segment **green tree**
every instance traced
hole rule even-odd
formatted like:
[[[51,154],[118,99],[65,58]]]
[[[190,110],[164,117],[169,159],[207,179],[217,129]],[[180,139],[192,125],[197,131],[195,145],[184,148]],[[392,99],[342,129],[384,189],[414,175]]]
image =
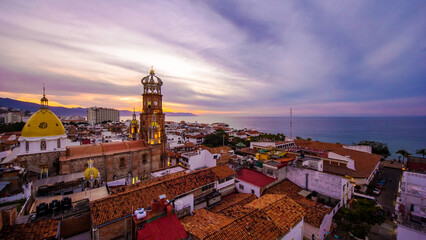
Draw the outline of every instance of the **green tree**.
[[[273,134],[271,133],[263,133],[256,137],[252,137],[249,139],[254,142],[259,141],[263,141],[267,139],[267,140],[276,141],[284,141],[285,139],[285,135],[282,133]]]
[[[372,153],[380,155],[382,155],[385,159],[391,155],[391,154],[386,143],[377,142],[373,141],[361,141],[355,145],[367,145],[372,147]]]
[[[9,132],[23,131],[22,130],[25,124],[24,122],[15,122],[17,123],[4,124],[0,124],[0,133]]]
[[[426,149],[420,149],[416,151],[416,154],[422,155],[423,159],[426,154]]]
[[[396,154],[400,154],[402,156],[403,160],[406,158],[408,158],[408,156],[411,156],[411,153],[410,153],[404,149],[399,149],[401,150],[396,151]]]
[[[219,129],[217,130],[211,134],[207,135],[204,139],[203,145],[207,146],[208,147],[216,147],[224,145],[226,146],[230,143],[229,142],[228,140],[229,136],[223,129]]]
[[[376,224],[382,224],[386,219],[381,208],[377,206],[373,200],[367,199],[360,199],[356,200],[353,200],[352,205],[350,209],[346,208],[341,208],[337,214],[335,215],[335,219],[338,227],[346,234],[345,239],[349,238],[348,237],[348,232],[352,233],[356,237],[364,239],[370,232],[372,226]]]

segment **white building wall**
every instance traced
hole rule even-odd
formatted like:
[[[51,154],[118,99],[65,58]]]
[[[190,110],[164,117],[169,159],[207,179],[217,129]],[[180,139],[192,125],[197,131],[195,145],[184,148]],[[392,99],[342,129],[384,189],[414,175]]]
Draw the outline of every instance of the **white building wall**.
[[[176,203],[177,201],[181,201],[182,203],[182,208],[186,208],[186,207],[190,206],[190,208],[191,214],[194,210],[194,195],[192,194],[190,194],[183,197],[177,198],[175,200],[175,209],[176,207]]]
[[[297,168],[292,166],[287,166],[287,178],[291,181],[297,185],[302,188],[306,188],[306,174],[308,174],[308,189],[311,191],[315,191],[324,195],[332,197],[336,199],[344,200],[343,184],[345,186],[345,193],[352,188],[350,183],[347,187],[348,180],[338,176],[308,169]]]
[[[304,222],[303,217],[302,219],[299,223],[292,227],[288,233],[281,239],[283,240],[302,240],[303,238],[303,230]]]
[[[303,228],[303,237],[305,237],[307,239],[312,239],[312,235],[316,235],[315,236],[316,239],[320,239],[319,228],[313,226],[308,223],[305,222]]]
[[[269,146],[275,147],[275,143],[273,142],[252,142],[250,143],[250,147],[252,150],[254,146],[268,147]]]
[[[206,165],[204,157],[203,159],[201,152],[200,154],[194,155],[189,157],[188,160],[188,167],[192,170],[193,170],[207,166]]]
[[[238,192],[243,193],[252,193],[256,195],[259,199],[261,193],[260,192],[260,188],[256,186],[241,180],[237,179],[239,181],[236,185]],[[244,186],[243,187],[243,189],[241,189],[240,185]]]
[[[20,151],[19,155],[31,154],[48,152],[57,151],[65,151],[66,149],[67,143],[67,139],[66,135],[61,135],[59,136],[41,137],[26,137],[28,138],[21,137],[19,138],[20,146]],[[46,141],[46,150],[41,150],[41,141]],[[57,140],[60,139],[60,148],[57,148]],[[29,142],[29,149],[27,152],[26,147],[26,142]]]
[[[417,240],[426,239],[426,234],[422,232],[418,231],[415,230],[398,224],[397,233],[397,240],[404,240],[415,239]]]
[[[353,160],[348,156],[344,156],[337,154],[333,152],[329,152],[328,154],[328,158],[333,159],[345,161],[347,162],[347,168],[354,170],[355,170],[354,160]]]
[[[367,145],[344,145],[343,148],[359,151],[369,153],[371,154],[372,152],[372,147]]]

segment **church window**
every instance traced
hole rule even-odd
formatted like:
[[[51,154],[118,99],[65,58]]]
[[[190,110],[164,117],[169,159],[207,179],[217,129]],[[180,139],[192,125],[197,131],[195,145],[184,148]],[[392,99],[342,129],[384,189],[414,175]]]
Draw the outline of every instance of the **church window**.
[[[125,168],[125,158],[120,158],[120,168]]]
[[[43,151],[44,150],[46,150],[46,141],[41,141],[40,145],[40,149]]]
[[[57,148],[61,148],[61,143],[59,138],[57,141]]]
[[[25,144],[26,144],[26,150],[28,153],[29,149],[29,142],[27,140]]]
[[[147,158],[146,154],[143,154],[142,160],[143,164],[146,164],[147,162]]]

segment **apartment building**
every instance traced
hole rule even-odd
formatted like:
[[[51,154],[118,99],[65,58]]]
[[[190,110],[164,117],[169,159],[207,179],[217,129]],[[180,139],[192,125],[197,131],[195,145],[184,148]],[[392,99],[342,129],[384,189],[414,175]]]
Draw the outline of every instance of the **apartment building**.
[[[106,108],[94,107],[92,107],[87,109],[87,122],[90,124],[94,124],[101,123],[106,121],[119,122],[120,118],[119,111],[114,109]]]

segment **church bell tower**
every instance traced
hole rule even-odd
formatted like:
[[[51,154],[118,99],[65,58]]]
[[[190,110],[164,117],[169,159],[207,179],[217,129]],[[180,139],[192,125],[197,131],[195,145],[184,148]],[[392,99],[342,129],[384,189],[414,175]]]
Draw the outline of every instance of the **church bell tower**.
[[[142,78],[141,82],[143,86],[142,101],[142,112],[140,116],[140,132],[141,138],[145,140],[148,145],[161,145],[161,153],[162,167],[166,167],[167,155],[166,147],[167,145],[167,138],[165,132],[165,115],[162,109],[162,100],[161,87],[163,84],[162,80],[159,77],[155,76],[155,73],[153,69],[151,69],[150,74]]]

